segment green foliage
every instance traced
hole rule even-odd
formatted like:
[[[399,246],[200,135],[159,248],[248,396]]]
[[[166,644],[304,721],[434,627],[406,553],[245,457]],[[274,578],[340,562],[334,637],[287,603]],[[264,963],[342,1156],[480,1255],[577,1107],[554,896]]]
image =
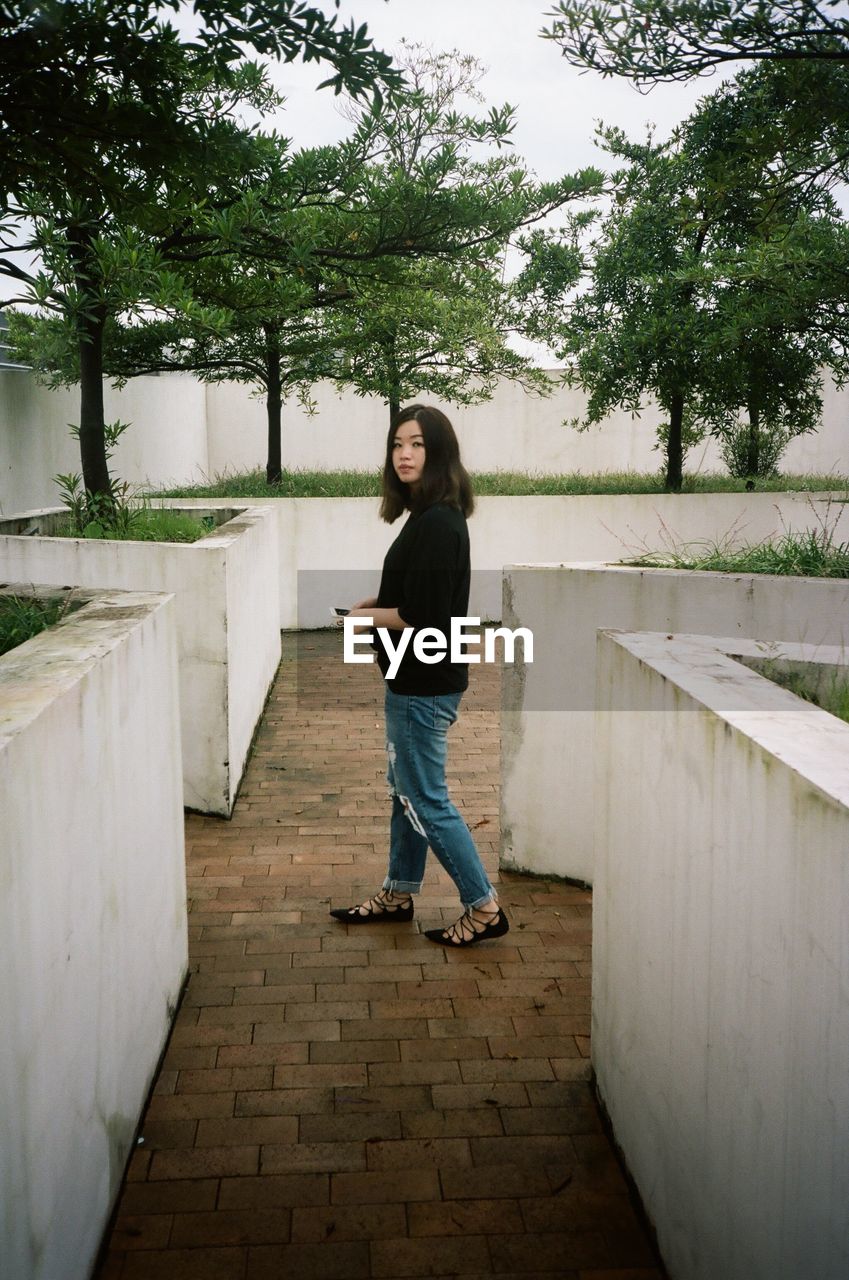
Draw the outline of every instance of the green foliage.
[[[844,62],[849,60],[849,19],[838,0],[627,0],[559,0],[548,15],[554,20],[541,34],[557,43],[568,61],[600,71],[604,75],[621,75],[639,82],[679,80],[709,72],[722,63],[741,60],[770,61],[783,59]]]
[[[58,474],[54,479],[59,488],[60,498],[68,514],[67,524],[61,536],[90,539],[183,542],[193,542],[209,531],[206,525],[190,514],[153,508],[146,497],[137,495],[127,482],[118,480],[113,482],[109,493],[91,492],[83,487],[82,476],[78,473]],[[118,442],[130,424],[117,421],[104,427],[106,459],[110,458]],[[71,426],[71,434],[78,437],[80,428]]]
[[[440,199],[453,223],[467,230],[451,252],[444,243],[432,242],[415,262],[400,260],[391,270],[360,277],[346,298],[325,317],[331,346],[342,354],[338,383],[352,386],[361,394],[380,394],[392,411],[413,394],[430,393],[452,404],[470,404],[490,397],[499,378],[515,379],[537,394],[549,394],[553,388],[546,376],[509,344],[508,337],[524,325],[519,296],[504,282],[504,252],[514,232],[567,202],[598,191],[602,175],[592,169],[547,186],[536,186],[519,161],[506,153],[514,123],[514,109],[507,103],[482,115],[473,110],[484,101],[478,87],[484,71],[477,59],[454,52],[435,53],[417,45],[405,45],[399,59],[409,92],[376,112],[356,108],[349,114],[377,157],[379,168],[400,180],[400,209],[413,227],[417,213],[430,228]],[[495,146],[501,154],[481,159],[475,148],[482,142]]]
[[[359,94],[400,87],[400,78],[387,56],[374,49],[364,27],[340,27],[319,8],[294,0],[269,0],[261,4],[235,0],[193,0],[196,34],[183,37],[167,19],[181,7],[178,0],[13,0],[0,0],[0,98],[4,102],[0,137],[0,193],[18,195],[33,180],[39,189],[101,191],[118,196],[128,172],[143,175],[161,172],[169,154],[194,143],[203,148],[205,109],[220,118],[234,99],[256,90],[262,76],[244,57],[254,53],[287,61],[324,59],[337,73],[324,83]],[[185,85],[209,87],[207,103],[198,102],[187,115]]]
[[[218,332],[227,324],[227,308],[195,298],[186,276],[187,264],[236,252],[261,218],[261,189],[285,145],[239,125],[235,113],[244,107],[263,114],[280,103],[261,68],[245,60],[250,51],[285,58],[324,58],[335,64],[334,88],[361,92],[381,80],[394,91],[401,81],[385,56],[373,50],[364,28],[340,28],[320,10],[295,0],[272,0],[261,5],[234,0],[195,0],[198,33],[185,38],[163,18],[163,11],[179,9],[178,0],[3,0],[0,20],[0,272],[18,283],[18,302],[31,313],[15,325],[30,363],[54,383],[79,381],[81,462],[85,488],[108,499],[113,492],[104,450],[102,381],[104,336],[117,321],[140,324],[152,314]]]
[[[277,484],[281,473],[281,405],[287,391],[308,397],[311,385],[323,378],[383,397],[393,407],[414,391],[431,393],[459,404],[488,398],[499,377],[513,377],[543,395],[551,389],[546,377],[507,343],[508,334],[519,322],[515,298],[502,280],[504,247],[518,225],[539,218],[592,185],[599,175],[587,174],[540,187],[513,157],[476,158],[476,147],[505,148],[514,123],[510,106],[478,112],[480,67],[474,58],[432,53],[409,45],[401,59],[409,91],[372,106],[347,103],[354,133],[343,145],[282,156],[269,169],[257,222],[240,227],[238,250],[226,258],[203,258],[186,268],[193,298],[217,315],[216,307],[227,311],[221,325],[185,316],[107,328],[105,365],[116,379],[155,369],[188,369],[211,381],[230,379],[252,383],[266,400],[268,424],[267,480]]]
[[[5,654],[61,620],[66,613],[72,597],[69,592],[65,598],[42,600],[37,598],[0,594],[0,655]]]
[[[838,542],[832,529],[822,527],[798,532],[787,532],[777,539],[736,548],[721,544],[706,545],[696,544],[681,550],[651,553],[625,562],[636,567],[669,567],[720,572],[769,574],[814,577],[849,578],[849,542]]]
[[[611,177],[611,207],[594,231],[586,216],[556,242],[539,234],[524,243],[530,262],[521,279],[538,335],[566,362],[565,379],[588,393],[584,425],[599,423],[616,407],[638,414],[651,395],[666,413],[659,441],[666,451],[668,487],[680,485],[685,448],[708,432],[719,437],[730,465],[740,475],[764,475],[774,468],[787,441],[817,427],[821,413],[821,369],[825,364],[841,382],[849,371],[849,310],[845,286],[849,271],[849,232],[829,191],[835,171],[824,167],[824,150],[834,163],[839,142],[806,120],[800,124],[783,70],[764,66],[704,99],[669,144],[633,143],[619,130],[602,130],[601,143],[619,167]],[[558,260],[581,252],[581,233],[590,286],[573,295]]]
[[[734,423],[724,433],[720,446],[720,453],[730,475],[741,478],[752,477],[770,477],[778,474],[778,464],[790,438],[789,433],[773,427],[765,429],[749,424]]]
[[[269,485],[263,470],[255,471],[219,474],[203,485],[159,490],[154,496],[161,498],[322,497],[378,497],[381,491],[381,472],[343,471],[334,472],[284,471],[279,484]],[[660,493],[664,490],[662,474],[616,473],[549,475],[500,471],[491,473],[473,473],[472,480],[476,494],[486,496],[511,496]],[[781,492],[849,492],[849,477],[784,475],[768,477],[758,483],[759,490]],[[683,491],[688,493],[745,492],[744,481],[729,476],[702,474],[684,477]]]
[[[145,500],[133,497],[127,485],[120,485],[112,496],[84,493],[80,488],[80,475],[57,476],[63,503],[68,511],[68,522],[58,536],[99,540],[147,541],[191,543],[203,537],[209,530],[209,524],[189,513],[153,508]]]
[[[778,663],[767,660],[756,668],[766,677],[796,695],[849,723],[849,680],[841,669],[832,668],[824,679],[823,673],[815,680],[808,674],[792,668],[786,669]]]

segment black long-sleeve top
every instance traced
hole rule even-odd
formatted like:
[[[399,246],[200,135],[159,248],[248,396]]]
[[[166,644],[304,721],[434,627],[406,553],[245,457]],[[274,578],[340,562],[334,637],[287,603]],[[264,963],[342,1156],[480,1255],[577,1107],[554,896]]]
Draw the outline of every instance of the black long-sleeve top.
[[[396,608],[402,619],[415,629],[406,649],[397,674],[388,684],[394,693],[423,696],[462,691],[468,687],[468,663],[450,663],[450,641],[451,617],[467,617],[470,586],[470,547],[466,518],[460,510],[439,502],[417,514],[411,514],[386,554],[377,600],[377,607]],[[449,651],[437,663],[427,664],[418,660],[413,652],[414,633],[425,627],[438,628],[445,636]],[[378,664],[385,677],[390,660],[375,630],[374,636]],[[391,632],[393,643],[397,644],[401,632]]]

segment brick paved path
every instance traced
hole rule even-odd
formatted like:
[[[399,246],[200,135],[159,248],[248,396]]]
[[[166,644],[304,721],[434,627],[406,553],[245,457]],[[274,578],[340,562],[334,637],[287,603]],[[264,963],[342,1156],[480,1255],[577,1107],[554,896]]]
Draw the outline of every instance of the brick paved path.
[[[291,635],[232,821],[192,816],[187,820],[191,977],[125,1186],[100,1280],[299,1280],[303,1278],[533,1276],[571,1280],[659,1280],[660,1274],[599,1121],[588,1082],[590,900],[587,892],[545,880],[500,874],[499,892],[513,925],[508,937],[451,954],[421,938],[419,930],[459,914],[452,886],[433,859],[412,925],[353,927],[336,924],[326,911],[373,893],[384,875],[387,818],[379,676],[375,667],[343,666],[338,632]],[[449,742],[452,789],[493,877],[497,863],[499,757],[497,668],[478,668]]]

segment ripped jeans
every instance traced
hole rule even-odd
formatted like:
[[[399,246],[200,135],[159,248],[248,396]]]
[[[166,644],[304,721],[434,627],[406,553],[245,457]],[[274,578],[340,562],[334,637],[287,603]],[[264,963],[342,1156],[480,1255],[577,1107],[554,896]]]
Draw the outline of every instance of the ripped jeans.
[[[417,893],[423,880],[428,846],[455,883],[465,909],[479,906],[496,897],[466,823],[450,799],[446,782],[447,730],[456,720],[462,693],[422,696],[394,694],[387,686],[385,696],[385,711],[389,785],[392,802],[388,875],[382,887],[401,893]]]

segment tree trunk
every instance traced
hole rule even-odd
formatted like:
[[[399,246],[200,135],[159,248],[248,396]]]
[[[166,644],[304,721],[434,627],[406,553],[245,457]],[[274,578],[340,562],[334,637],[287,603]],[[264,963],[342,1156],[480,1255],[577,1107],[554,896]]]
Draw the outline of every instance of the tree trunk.
[[[401,378],[396,356],[394,334],[389,333],[383,343],[383,351],[386,364],[386,371],[389,390],[388,399],[390,422],[390,427],[401,408]]]
[[[746,464],[746,476],[754,477],[759,474],[760,456],[759,458],[760,414],[759,406],[755,400],[751,400],[747,406],[749,419],[747,445]]]
[[[666,491],[680,492],[683,481],[683,429],[684,397],[682,392],[674,392],[671,397],[669,409],[669,430],[667,444],[667,455],[665,485]]]
[[[80,411],[79,440],[84,490],[91,494],[112,498],[113,494],[106,451],[103,386],[103,333],[105,325],[105,308],[97,307],[94,311],[80,316],[78,321],[80,376]]]
[[[76,326],[79,349],[80,379],[80,408],[79,441],[84,490],[89,493],[112,498],[113,492],[108,468],[104,416],[103,379],[103,340],[107,312],[94,287],[94,266],[91,257],[92,230],[86,227],[71,227],[68,232],[68,243],[74,270],[75,284],[84,302],[77,315]]]
[[[396,417],[400,410],[400,394],[396,391],[390,392],[390,397],[388,402],[389,406],[389,410],[390,426],[394,422]]]
[[[271,326],[265,326],[266,344],[266,400],[267,422],[267,449],[266,478],[269,485],[281,484],[282,480],[282,399],[279,340],[276,329]]]

